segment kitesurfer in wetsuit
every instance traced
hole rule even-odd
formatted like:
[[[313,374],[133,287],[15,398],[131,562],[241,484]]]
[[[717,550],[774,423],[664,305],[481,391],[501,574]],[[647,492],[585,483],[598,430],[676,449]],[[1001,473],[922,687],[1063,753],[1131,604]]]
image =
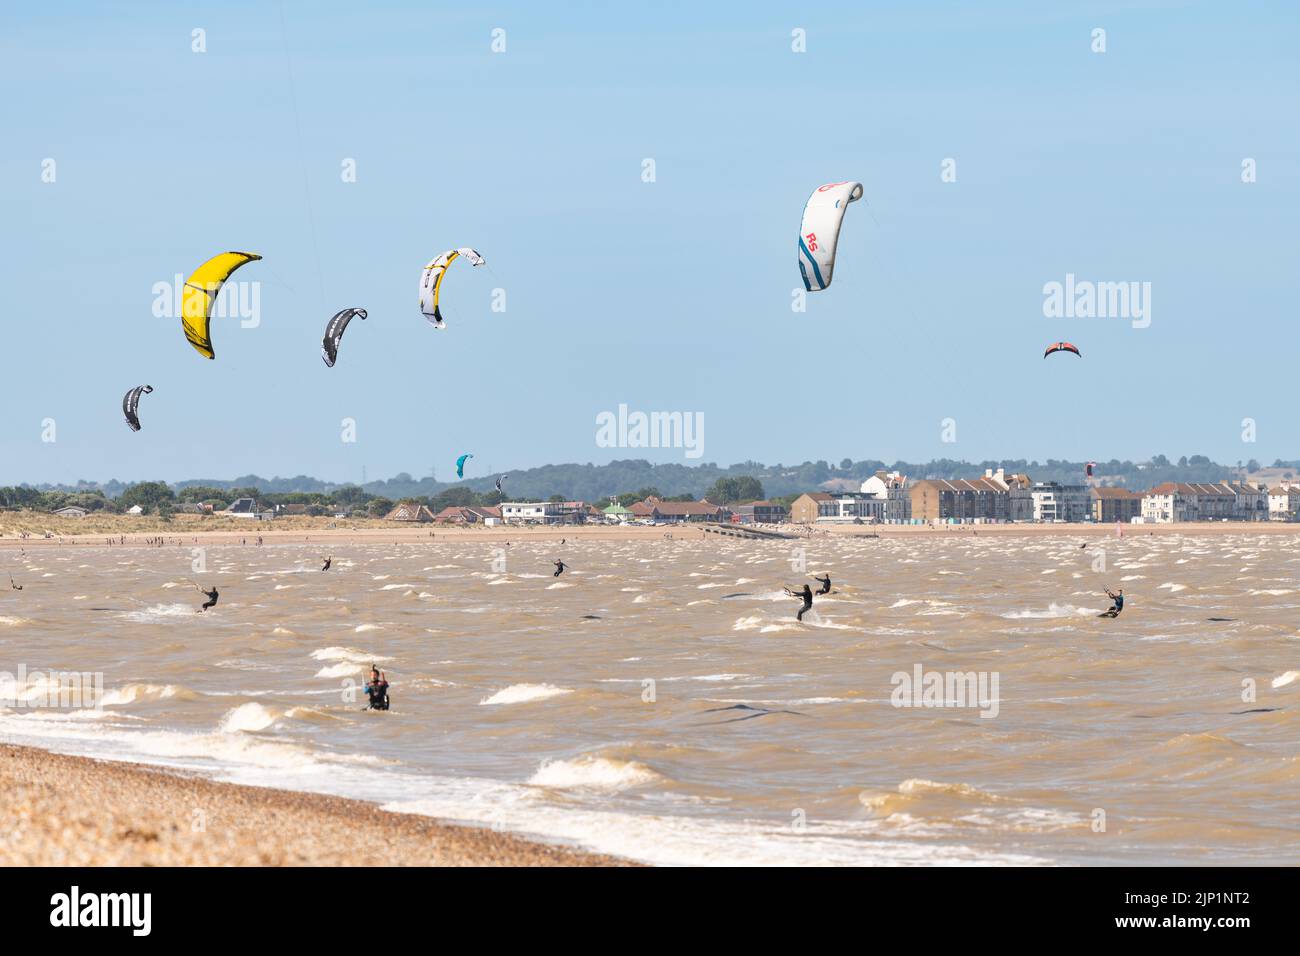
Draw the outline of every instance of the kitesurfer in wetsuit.
[[[1118,593],[1111,592],[1108,588],[1105,593],[1114,602],[1112,607],[1100,616],[1115,618],[1122,612],[1124,605],[1124,598],[1122,589],[1119,589]]]
[[[365,686],[365,691],[369,698],[369,709],[380,710],[389,710],[388,690],[389,684],[384,673],[372,666],[370,681]]]
[[[332,556],[325,558],[324,560],[324,564],[321,570],[323,571],[327,571],[330,569],[332,561]]]
[[[567,566],[559,559],[554,562],[556,569],[553,576],[558,577],[566,570]]]
[[[818,580],[823,586],[815,593],[819,595],[829,594],[831,590],[831,580],[829,574],[825,574],[822,578],[814,577],[814,580]]]
[[[22,590],[22,586],[15,583],[13,579],[11,573],[10,575],[11,585],[11,589],[16,590]]]
[[[797,613],[797,620],[802,621],[803,614],[812,608],[813,600],[813,593],[810,586],[805,583],[800,592],[787,587],[786,592],[792,596],[803,600],[803,605]]]
[[[195,585],[199,591],[209,599],[198,609],[202,612],[216,605],[219,597],[218,592],[215,586],[209,591]]]

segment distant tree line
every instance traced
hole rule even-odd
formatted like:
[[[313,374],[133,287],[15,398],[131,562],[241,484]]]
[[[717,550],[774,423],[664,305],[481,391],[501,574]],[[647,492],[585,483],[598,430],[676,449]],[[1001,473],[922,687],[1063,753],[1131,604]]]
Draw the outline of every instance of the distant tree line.
[[[766,498],[787,504],[802,493],[827,488],[850,488],[879,471],[898,471],[912,478],[972,478],[990,469],[1027,474],[1034,480],[1082,484],[1086,462],[1053,459],[965,461],[941,458],[922,463],[843,458],[836,466],[823,459],[790,465],[744,461],[724,468],[716,464],[653,463],[640,459],[618,460],[605,464],[558,464],[510,472],[503,495],[494,489],[496,475],[451,484],[401,473],[387,480],[355,484],[332,484],[307,476],[265,479],[250,474],[231,481],[191,480],[170,484],[154,481],[127,483],[115,480],[102,484],[81,481],[73,486],[0,487],[0,507],[51,511],[74,504],[92,511],[123,512],[137,504],[149,514],[165,514],[184,504],[203,503],[220,510],[238,497],[253,497],[263,505],[304,504],[310,514],[332,514],[344,508],[372,515],[387,513],[398,501],[426,504],[435,513],[448,506],[491,506],[506,500],[581,500],[597,504],[614,498],[625,506],[653,495],[669,502],[705,498],[727,504]],[[1139,490],[1169,481],[1219,481],[1261,469],[1255,459],[1229,465],[1219,464],[1202,455],[1183,456],[1174,461],[1161,454],[1143,462],[1115,459],[1097,462],[1093,474],[1104,482]],[[1271,466],[1300,474],[1300,461],[1277,460]]]

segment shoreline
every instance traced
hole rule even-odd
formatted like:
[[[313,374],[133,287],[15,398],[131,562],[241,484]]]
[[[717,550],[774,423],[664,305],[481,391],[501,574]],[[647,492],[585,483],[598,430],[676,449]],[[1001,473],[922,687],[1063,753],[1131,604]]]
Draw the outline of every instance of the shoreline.
[[[23,745],[0,743],[0,814],[6,821],[6,838],[0,842],[0,865],[18,866],[640,866],[637,862],[536,841],[514,834],[445,822],[431,817],[385,811],[373,802],[309,793],[218,782],[196,772],[70,755]]]
[[[256,548],[255,539],[262,536],[265,544],[405,544],[478,541],[485,543],[560,541],[698,540],[702,539],[736,541],[741,538],[718,536],[695,523],[649,526],[595,525],[533,526],[454,526],[430,524],[330,527],[325,519],[311,525],[304,519],[279,519],[285,523],[251,521],[212,527],[211,519],[175,520],[167,524],[154,519],[117,519],[111,528],[87,532],[78,530],[79,519],[55,519],[41,523],[42,531],[52,532],[54,537],[18,537],[0,521],[0,549],[18,550],[65,546],[86,546],[111,547],[178,547],[197,545],[241,545]],[[924,525],[766,525],[758,527],[790,536],[771,540],[806,541],[829,537],[897,538],[904,537],[941,538],[984,535],[1082,538],[1135,537],[1221,534],[1300,535],[1300,523],[1274,522],[1180,522],[1164,524],[1099,524],[1095,523]],[[741,530],[752,526],[734,525]]]

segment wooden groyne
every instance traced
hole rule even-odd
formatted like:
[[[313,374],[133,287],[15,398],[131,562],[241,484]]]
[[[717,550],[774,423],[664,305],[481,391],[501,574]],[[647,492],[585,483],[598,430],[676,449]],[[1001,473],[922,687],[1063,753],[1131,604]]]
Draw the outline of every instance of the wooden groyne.
[[[707,524],[702,527],[705,532],[751,540],[790,540],[799,536],[781,532],[738,525],[727,525]]]

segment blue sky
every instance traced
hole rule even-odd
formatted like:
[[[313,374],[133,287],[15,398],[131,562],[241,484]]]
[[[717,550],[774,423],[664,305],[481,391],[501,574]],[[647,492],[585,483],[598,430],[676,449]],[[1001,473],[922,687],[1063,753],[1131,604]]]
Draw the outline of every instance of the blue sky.
[[[1300,187],[1300,21],[1284,3],[865,3],[708,5],[285,3],[7,4],[0,15],[5,137],[0,153],[4,310],[0,483],[307,473],[333,480],[451,473],[458,453],[474,452],[467,475],[564,461],[685,460],[681,450],[597,448],[595,416],[618,408],[703,413],[706,462],[1010,457],[1100,459],[1203,453],[1222,461],[1300,457],[1300,420],[1293,397]],[[215,362],[192,351],[174,319],[152,316],[152,287],[228,248],[263,254],[235,277],[261,283],[261,326],[214,318]],[[860,179],[867,200],[848,209],[832,286],[791,312],[801,206],[820,182]],[[1065,278],[1152,283],[1151,323],[1044,317],[1042,286]],[[448,330],[431,330],[416,306],[420,267],[439,251],[474,245],[489,265],[455,264],[443,290]],[[352,305],[370,312],[349,329],[335,369],[320,362],[319,337],[331,313]],[[121,421],[121,393],[148,381],[139,434]],[[1059,338],[1077,343],[1084,358],[1041,352]],[[356,419],[357,442],[340,441],[342,418]],[[207,53],[191,53],[192,29],[206,30]],[[1257,161],[1258,182],[1240,182],[1245,157]],[[957,182],[940,182],[941,162],[956,159]],[[57,161],[57,182],[40,182],[43,159]],[[357,183],[340,180],[343,159],[356,159]],[[791,52],[793,29],[806,30],[807,53]],[[942,419],[956,419],[956,443],[941,441]],[[506,52],[490,52],[492,29],[505,29]],[[496,287],[507,290],[505,313],[488,308]],[[1106,29],[1106,53],[1091,52],[1095,27]],[[1257,421],[1257,442],[1241,441],[1245,417]],[[57,441],[41,442],[43,419],[55,419]],[[656,161],[656,182],[642,182],[643,159]]]

